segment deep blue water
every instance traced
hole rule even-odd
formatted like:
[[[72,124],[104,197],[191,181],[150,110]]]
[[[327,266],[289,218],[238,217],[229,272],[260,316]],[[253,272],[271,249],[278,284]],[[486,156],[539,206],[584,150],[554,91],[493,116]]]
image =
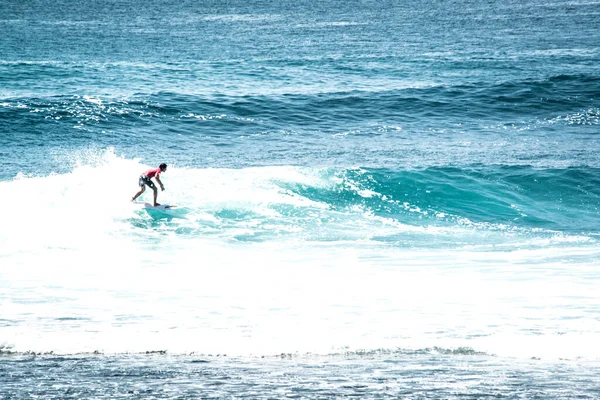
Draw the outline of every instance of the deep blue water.
[[[220,398],[328,398],[350,396],[370,398],[599,398],[600,272],[600,2],[590,1],[297,1],[61,1],[29,0],[0,2],[0,190],[3,207],[0,234],[0,398]],[[170,164],[158,201],[180,205],[179,218],[163,218],[129,203],[140,173],[163,162]]]

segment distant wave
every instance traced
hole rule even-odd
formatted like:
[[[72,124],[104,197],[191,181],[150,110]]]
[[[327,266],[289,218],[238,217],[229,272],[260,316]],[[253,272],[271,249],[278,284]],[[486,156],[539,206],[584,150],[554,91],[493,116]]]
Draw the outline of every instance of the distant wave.
[[[8,119],[27,116],[27,113],[40,113],[43,118],[87,118],[101,117],[114,120],[132,115],[143,118],[178,116],[201,113],[207,114],[222,113],[238,117],[257,116],[264,120],[275,119],[280,123],[292,124],[301,122],[300,118],[320,119],[328,121],[343,120],[369,120],[374,113],[380,118],[391,118],[410,121],[416,118],[445,119],[456,117],[513,122],[527,118],[552,119],[554,123],[562,121],[558,117],[567,113],[580,113],[579,123],[597,123],[600,104],[589,101],[600,93],[600,78],[588,75],[560,75],[541,80],[516,80],[493,84],[478,82],[451,86],[411,87],[387,90],[358,90],[304,94],[300,92],[270,95],[224,95],[218,100],[200,93],[195,94],[166,91],[134,95],[123,98],[114,98],[105,96],[59,95],[36,97],[6,97],[0,100],[0,113]]]

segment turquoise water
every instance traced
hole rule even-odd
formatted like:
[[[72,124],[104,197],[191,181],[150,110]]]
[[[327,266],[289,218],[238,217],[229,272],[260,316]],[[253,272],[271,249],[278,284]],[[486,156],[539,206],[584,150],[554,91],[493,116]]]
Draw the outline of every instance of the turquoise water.
[[[125,0],[96,2],[43,1],[0,4],[0,190],[4,206],[0,234],[0,398],[341,398],[594,398],[600,397],[600,260],[600,3],[547,1],[303,2],[190,2]],[[178,205],[178,218],[161,218],[129,202],[141,171],[168,162],[158,202]],[[140,200],[152,201],[148,190]]]

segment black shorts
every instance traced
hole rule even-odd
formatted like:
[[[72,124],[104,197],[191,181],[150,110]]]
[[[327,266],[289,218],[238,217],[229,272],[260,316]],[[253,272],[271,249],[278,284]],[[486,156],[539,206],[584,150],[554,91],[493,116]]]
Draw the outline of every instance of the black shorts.
[[[156,190],[156,186],[155,185],[149,177],[145,175],[141,175],[139,178],[139,185],[142,189],[144,186],[145,185],[147,185],[154,190]]]

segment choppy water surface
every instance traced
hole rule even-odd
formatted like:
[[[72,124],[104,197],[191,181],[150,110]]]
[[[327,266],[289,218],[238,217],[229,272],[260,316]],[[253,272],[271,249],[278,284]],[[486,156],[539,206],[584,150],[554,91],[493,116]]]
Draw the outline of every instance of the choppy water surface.
[[[150,396],[154,398],[338,398],[342,397],[431,399],[506,397],[524,398],[549,397],[563,398],[567,395],[579,398],[594,398],[598,396],[597,370],[570,363],[548,364],[536,362],[500,362],[475,355],[445,355],[425,354],[351,355],[336,357],[245,360],[188,357],[178,358],[150,355],[142,357],[92,358],[67,357],[69,358],[19,359],[0,363],[14,379],[4,390],[9,398],[26,395],[48,398],[137,398]],[[19,366],[27,366],[27,373],[23,373]]]

